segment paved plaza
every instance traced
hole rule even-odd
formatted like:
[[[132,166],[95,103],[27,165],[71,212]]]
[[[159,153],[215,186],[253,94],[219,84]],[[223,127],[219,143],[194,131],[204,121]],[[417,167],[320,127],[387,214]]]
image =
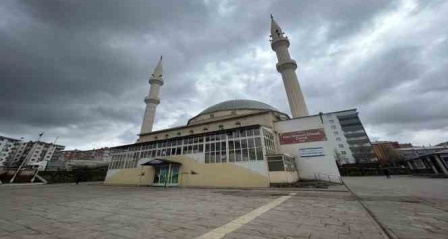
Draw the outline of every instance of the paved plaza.
[[[180,188],[124,187],[103,186],[99,184],[62,184],[16,187],[0,187],[0,238],[198,238],[370,238],[383,238],[380,230],[357,201],[346,191],[297,191],[275,190],[187,189]]]
[[[388,230],[392,237],[401,238],[412,238],[444,239],[448,238],[448,179],[444,178],[437,179],[429,178],[406,176],[392,176],[391,180],[383,177],[346,177],[344,180],[351,190],[359,196],[367,207],[374,215]]]

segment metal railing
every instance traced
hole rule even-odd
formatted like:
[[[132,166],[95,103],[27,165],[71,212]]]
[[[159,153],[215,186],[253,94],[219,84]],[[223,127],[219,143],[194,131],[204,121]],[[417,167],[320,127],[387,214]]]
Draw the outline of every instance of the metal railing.
[[[341,177],[337,175],[333,175],[322,173],[316,172],[318,173],[314,173],[315,179],[317,180],[329,182],[336,183],[343,183]]]

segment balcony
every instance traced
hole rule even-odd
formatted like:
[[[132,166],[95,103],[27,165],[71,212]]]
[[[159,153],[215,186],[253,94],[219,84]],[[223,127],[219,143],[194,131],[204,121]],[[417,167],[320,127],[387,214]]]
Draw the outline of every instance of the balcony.
[[[342,129],[344,132],[349,131],[360,131],[364,132],[364,130],[361,124],[356,124],[358,125],[346,125],[342,126]]]
[[[352,120],[348,120],[340,121],[341,126],[353,124],[361,124],[360,120],[358,119],[350,119]]]

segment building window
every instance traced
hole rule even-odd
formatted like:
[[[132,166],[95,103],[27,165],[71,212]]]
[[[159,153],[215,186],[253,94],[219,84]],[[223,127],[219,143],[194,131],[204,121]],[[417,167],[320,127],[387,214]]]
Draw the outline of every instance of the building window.
[[[337,145],[340,147],[338,148],[344,148],[344,145],[342,144]]]
[[[341,138],[337,137],[336,139],[337,141],[341,141]]]
[[[269,171],[285,171],[284,163],[283,160],[282,156],[277,156],[279,157],[268,157],[267,162],[268,160],[268,167]]]
[[[228,146],[229,144],[229,162],[249,161],[258,160],[263,160],[263,156],[262,143],[259,131],[259,129],[248,129],[244,130],[238,130],[233,132],[229,137]]]
[[[341,155],[347,155],[346,151],[340,151],[341,153]]]
[[[264,143],[265,143],[266,154],[275,154],[276,152],[274,137],[274,134],[267,130],[263,128]]]
[[[223,125],[219,125],[219,130],[223,130],[224,128],[224,126]]]
[[[336,131],[334,131],[334,135],[338,135],[340,134]]]
[[[330,123],[334,123],[334,120],[330,119],[332,120],[329,120]]]
[[[331,126],[332,129],[336,129],[336,126],[334,125]]]

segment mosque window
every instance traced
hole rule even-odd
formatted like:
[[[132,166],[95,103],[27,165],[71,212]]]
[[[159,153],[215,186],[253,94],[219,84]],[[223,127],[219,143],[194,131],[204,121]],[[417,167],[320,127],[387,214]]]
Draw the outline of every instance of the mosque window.
[[[274,134],[267,130],[268,129],[263,128],[263,136],[266,150],[266,154],[275,154],[276,152],[274,137]]]
[[[226,163],[227,161],[227,153],[226,134],[212,134],[214,135],[210,135],[206,136],[205,153],[205,163]]]

